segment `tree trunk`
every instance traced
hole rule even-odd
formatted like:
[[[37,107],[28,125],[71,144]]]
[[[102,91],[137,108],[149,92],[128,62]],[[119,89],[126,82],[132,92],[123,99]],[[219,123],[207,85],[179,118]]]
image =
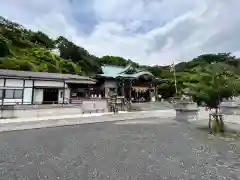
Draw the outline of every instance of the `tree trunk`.
[[[225,128],[223,118],[221,115],[219,119],[220,123],[220,132],[223,133],[225,132]]]
[[[219,112],[217,107],[216,109],[215,107],[215,113],[213,117],[214,117],[218,128],[217,128],[219,132],[224,133],[225,131],[224,123],[223,118],[218,112]]]

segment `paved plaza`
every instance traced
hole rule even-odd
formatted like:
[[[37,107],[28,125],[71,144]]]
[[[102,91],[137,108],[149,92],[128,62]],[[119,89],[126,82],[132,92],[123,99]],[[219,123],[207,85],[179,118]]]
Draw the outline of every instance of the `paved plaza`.
[[[29,180],[45,179],[52,180],[121,180],[163,180],[167,179],[174,180],[181,179],[185,180],[189,179],[196,180],[200,179],[213,180],[233,180],[240,179],[240,144],[238,140],[226,139],[210,136],[204,131],[199,130],[189,125],[178,123],[170,119],[145,118],[147,119],[137,119],[129,121],[123,121],[88,124],[50,128],[7,132],[1,132],[0,137],[0,180],[14,179]]]

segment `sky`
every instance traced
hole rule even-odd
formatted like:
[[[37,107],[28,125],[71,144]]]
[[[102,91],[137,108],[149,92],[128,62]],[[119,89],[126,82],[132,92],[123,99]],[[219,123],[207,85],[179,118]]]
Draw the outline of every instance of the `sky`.
[[[100,57],[106,55],[120,56],[134,61],[144,65],[165,65],[177,62],[188,61],[195,57],[204,53],[215,53],[232,52],[233,55],[240,56],[240,42],[239,38],[240,32],[240,0],[1,0],[0,11],[0,15],[10,20],[15,21],[32,30],[40,30],[49,35],[50,37],[55,38],[61,35],[89,51],[90,53]]]

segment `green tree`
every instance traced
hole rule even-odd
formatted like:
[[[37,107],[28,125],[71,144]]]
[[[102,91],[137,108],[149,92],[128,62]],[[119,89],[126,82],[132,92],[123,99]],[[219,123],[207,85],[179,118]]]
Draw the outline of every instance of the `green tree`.
[[[7,39],[0,35],[0,57],[4,57],[10,54],[11,53],[10,50],[9,45],[10,43]]]
[[[101,68],[97,57],[89,54],[89,52],[83,48],[80,47],[69,41],[65,38],[61,36],[55,42],[57,48],[60,50],[60,57],[65,59],[70,60],[75,63],[79,65],[85,73],[86,74],[90,75],[94,74],[99,73],[101,72]]]
[[[32,32],[29,39],[30,41],[36,44],[38,44],[45,47],[50,49],[53,48],[54,48],[54,41],[45,34],[43,32],[39,31],[35,32]]]
[[[206,72],[199,74],[199,77],[198,82],[192,83],[186,83],[186,86],[190,87],[191,92],[193,97],[193,100],[200,104],[204,103],[208,105],[211,109],[215,109],[215,113],[216,115],[214,120],[213,122],[217,125],[213,127],[218,127],[219,131],[224,132],[223,120],[218,118],[218,115],[219,105],[224,99],[228,99],[234,96],[238,95],[240,89],[239,88],[238,76],[232,73],[233,72],[232,68],[227,65],[223,63],[217,63],[209,65],[206,69]]]
[[[174,81],[168,81],[170,82],[165,82],[158,85],[157,88],[158,93],[162,95],[162,98],[166,99],[174,96],[175,92]]]

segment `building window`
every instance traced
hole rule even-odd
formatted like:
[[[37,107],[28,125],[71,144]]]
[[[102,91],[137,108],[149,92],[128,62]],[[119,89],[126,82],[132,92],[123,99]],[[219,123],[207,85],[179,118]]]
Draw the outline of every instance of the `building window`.
[[[6,89],[5,92],[5,98],[8,99],[13,99],[14,95],[14,90],[12,89]]]
[[[5,89],[4,98],[9,99],[22,99],[22,95],[23,91],[22,89]]]
[[[0,89],[0,99],[2,99],[3,95],[3,89]]]
[[[23,90],[21,89],[15,89],[14,92],[14,99],[22,99]]]

